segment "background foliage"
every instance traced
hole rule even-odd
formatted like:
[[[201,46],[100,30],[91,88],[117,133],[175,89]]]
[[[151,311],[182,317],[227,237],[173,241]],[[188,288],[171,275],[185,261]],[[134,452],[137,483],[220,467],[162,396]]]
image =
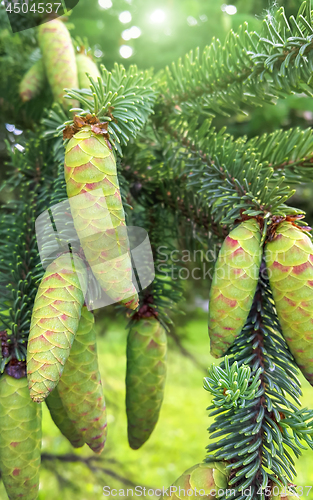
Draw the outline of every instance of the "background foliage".
[[[107,449],[100,461],[90,460],[87,450],[80,451],[75,455],[54,426],[46,411],[44,424],[44,470],[42,474],[41,500],[58,500],[61,493],[64,499],[88,499],[102,498],[102,487],[106,485],[126,489],[138,484],[153,487],[168,486],[187,468],[203,459],[209,422],[205,408],[210,404],[208,393],[202,389],[202,379],[212,361],[209,355],[206,314],[208,290],[204,281],[193,283],[185,281],[186,299],[182,306],[188,316],[175,318],[176,328],[172,335],[169,363],[169,373],[164,404],[156,431],[144,448],[136,452],[130,450],[127,443],[124,403],[125,350],[126,324],[108,308],[98,317],[100,363],[108,405],[110,430]],[[69,20],[73,23],[72,36],[87,37],[96,60],[111,69],[116,61],[127,66],[134,63],[144,69],[152,66],[157,71],[195,47],[204,48],[214,36],[223,41],[230,28],[236,29],[247,20],[251,30],[258,29],[267,10],[271,8],[267,0],[232,1],[238,12],[230,16],[223,1],[205,0],[170,0],[159,2],[152,0],[112,0],[112,7],[109,0],[81,0]],[[42,107],[52,102],[47,88],[36,105],[28,104],[13,109],[9,106],[21,76],[37,57],[33,30],[12,36],[4,13],[0,11],[0,174],[8,167],[5,140],[13,147],[23,148],[23,128],[40,115]],[[287,129],[294,126],[305,128],[313,125],[313,100],[303,95],[280,100],[276,106],[267,106],[251,110],[247,117],[217,118],[215,125],[219,129],[226,124],[235,136],[246,134],[250,137],[273,131],[280,127]],[[298,187],[292,203],[307,212],[307,222],[313,225],[312,187],[308,184]],[[312,459],[313,452],[305,452],[298,465],[298,485],[313,485]],[[284,5],[288,15],[296,14],[301,0],[279,0],[276,5]],[[309,406],[313,389],[301,378],[304,393],[303,406]],[[165,18],[161,23],[151,22],[151,16],[158,8],[164,10]],[[135,25],[141,31],[140,37],[126,40],[129,34],[122,33]],[[125,60],[119,52],[124,44],[132,48],[133,55]],[[4,202],[16,194],[3,189],[0,193],[0,201]],[[125,10],[132,14],[129,23],[122,23],[118,18]],[[65,468],[58,455],[73,463]]]

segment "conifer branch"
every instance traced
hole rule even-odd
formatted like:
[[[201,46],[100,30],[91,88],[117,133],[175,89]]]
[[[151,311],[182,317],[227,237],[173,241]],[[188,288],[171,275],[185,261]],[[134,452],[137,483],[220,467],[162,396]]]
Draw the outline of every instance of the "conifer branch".
[[[3,207],[0,222],[0,233],[5,244],[0,250],[0,319],[3,354],[1,369],[3,373],[13,359],[24,364],[33,302],[43,271],[36,244],[34,221],[42,212],[67,199],[64,171],[64,145],[60,134],[82,128],[88,119],[94,134],[102,133],[115,149],[118,157],[118,173],[124,207],[128,210],[128,223],[144,227],[149,232],[156,268],[156,279],[141,295],[140,309],[130,320],[154,315],[167,330],[172,321],[169,313],[182,298],[182,285],[179,279],[180,262],[175,262],[171,254],[183,243],[186,249],[218,247],[233,225],[246,216],[256,218],[263,230],[262,243],[272,216],[298,215],[300,211],[285,204],[294,193],[293,185],[313,180],[313,135],[311,130],[281,130],[250,139],[243,137],[235,140],[225,129],[217,131],[212,125],[212,117],[249,110],[294,93],[305,93],[312,98],[313,40],[311,1],[305,0],[296,17],[287,20],[283,9],[267,15],[260,33],[249,33],[247,24],[236,33],[230,32],[223,47],[217,39],[201,55],[199,50],[191,53],[153,80],[150,73],[116,65],[111,73],[102,67],[102,77],[95,81],[90,77],[90,90],[68,90],[68,99],[78,99],[81,107],[74,109],[76,122],[69,121],[65,112],[58,105],[49,111],[43,123],[45,140],[38,140],[39,130],[29,133],[24,152],[11,154],[5,187],[11,189],[17,200]],[[209,444],[207,461],[224,460],[230,473],[229,486],[236,488],[235,499],[269,499],[274,485],[287,485],[296,473],[293,455],[299,457],[304,446],[313,448],[313,411],[300,407],[301,390],[295,362],[281,332],[266,272],[262,265],[259,284],[245,328],[220,367],[212,366],[204,386],[214,395],[210,411],[215,420],[209,429],[213,443]],[[53,258],[54,236],[45,238],[44,247]],[[72,239],[73,220],[65,228],[65,245]],[[172,336],[183,353],[187,355],[177,335]],[[77,460],[70,456],[56,457],[60,461]],[[242,490],[251,486],[251,493],[244,497]],[[86,465],[98,470],[97,465],[86,460]],[[55,213],[54,223],[65,214]],[[51,456],[43,454],[43,459],[50,460]]]
[[[244,395],[243,389],[239,395],[242,399],[240,405],[226,404],[220,405],[220,398],[209,407],[210,415],[215,417],[215,421],[209,429],[211,439],[219,439],[208,447],[208,461],[216,459],[225,460],[229,463],[228,467],[231,472],[229,484],[237,490],[233,498],[242,499],[242,490],[252,487],[248,499],[257,497],[263,500],[269,496],[274,485],[285,486],[292,481],[296,473],[293,459],[288,450],[292,450],[298,458],[301,454],[303,443],[313,449],[312,430],[313,420],[313,412],[306,409],[299,409],[301,390],[294,361],[286,344],[282,337],[264,264],[262,265],[259,285],[247,323],[240,337],[229,351],[228,355],[230,359],[222,362],[220,369],[213,368],[204,387],[217,397],[219,390],[216,382],[221,372],[228,386],[233,386],[234,372],[238,377],[250,367],[251,375],[247,389],[247,395],[260,383],[260,389],[252,400]],[[230,401],[235,401],[233,395]]]
[[[202,114],[206,112],[225,114],[229,112],[242,112],[244,106],[260,106],[267,102],[274,102],[279,97],[283,97],[294,92],[303,92],[311,96],[312,92],[311,79],[313,59],[313,33],[311,21],[311,0],[306,0],[299,9],[297,19],[291,17],[289,23],[286,17],[284,8],[279,9],[276,15],[268,14],[264,20],[261,33],[249,33],[247,23],[242,26],[238,33],[230,32],[224,45],[217,39],[200,54],[199,50],[192,51],[170,69],[166,68],[166,74],[161,87],[160,114],[177,112],[180,108],[183,114]]]

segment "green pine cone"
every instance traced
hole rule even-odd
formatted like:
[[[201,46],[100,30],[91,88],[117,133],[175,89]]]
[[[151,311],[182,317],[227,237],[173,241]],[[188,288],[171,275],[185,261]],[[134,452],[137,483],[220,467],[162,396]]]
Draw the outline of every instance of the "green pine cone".
[[[94,326],[94,315],[88,311],[86,307],[83,307],[79,328],[76,335],[71,352],[58,386],[59,393],[64,407],[70,420],[73,422],[78,433],[83,439],[86,444],[96,453],[101,453],[105,444],[107,432],[106,409],[101,380],[98,365],[96,343],[96,336]]]
[[[39,484],[39,473],[41,458],[41,407],[32,401],[29,394],[26,378],[18,379],[13,378],[5,374],[0,378],[0,418],[1,422],[0,445],[0,464],[1,478],[3,482],[10,500],[37,500]]]
[[[163,497],[161,495],[160,500],[166,499],[173,500],[186,500],[193,497],[207,499],[223,496],[222,493],[226,491],[228,482],[228,477],[229,475],[226,470],[226,465],[222,462],[217,462],[213,463],[200,463],[189,469],[182,474],[166,492]],[[220,489],[220,495],[217,494]]]
[[[313,321],[313,245],[308,235],[288,222],[284,222],[278,226],[275,239],[267,243],[265,249],[265,257],[270,284],[272,290],[278,317],[280,322],[283,334],[294,357],[299,367],[309,382],[313,386],[313,331],[312,327]]]
[[[36,296],[33,310],[27,350],[27,370],[30,394],[32,399],[37,402],[42,402],[56,386],[63,371],[65,363],[69,355],[78,326],[81,314],[86,289],[82,289],[82,284],[86,288],[86,270],[84,262],[77,256],[68,253],[62,255],[49,265],[41,282]]]
[[[78,448],[82,447],[85,443],[83,437],[79,434],[74,425],[72,421],[70,420],[59,395],[58,386],[49,394],[45,401],[49,409],[50,414],[55,424],[59,429],[63,435],[67,438],[74,448]]]
[[[78,80],[80,89],[90,89],[90,81],[87,76],[87,72],[96,82],[97,78],[101,76],[97,66],[90,57],[84,54],[78,54],[76,57],[77,68],[78,72]]]
[[[95,276],[103,289],[115,302],[119,302],[131,309],[136,309],[138,305],[138,297],[137,292],[132,282],[132,269],[127,236],[125,218],[118,181],[115,157],[103,136],[94,134],[89,126],[85,126],[68,143],[65,154],[65,178],[67,186],[67,193],[70,200],[75,227],[87,260]],[[118,237],[116,231],[120,231]]]
[[[167,337],[164,329],[155,317],[140,319],[131,329],[128,336],[127,345],[126,401],[126,408],[128,423],[128,438],[131,449],[139,449],[149,438],[158,420],[163,399],[166,374]]]
[[[43,57],[46,73],[55,101],[60,103],[66,109],[75,104],[64,98],[65,88],[78,88],[78,78],[75,53],[69,32],[64,23],[58,19],[55,19],[43,24],[38,27],[38,41]]]
[[[20,84],[19,90],[19,94],[23,102],[29,101],[36,97],[42,91],[44,87],[46,78],[44,66],[42,59],[41,59],[32,66],[24,76]]]
[[[255,219],[250,219],[238,225],[227,237],[222,246],[215,267],[209,299],[209,334],[211,342],[211,353],[215,358],[223,357],[240,333],[245,324],[251,308],[257,285],[262,257],[261,236],[259,225]]]

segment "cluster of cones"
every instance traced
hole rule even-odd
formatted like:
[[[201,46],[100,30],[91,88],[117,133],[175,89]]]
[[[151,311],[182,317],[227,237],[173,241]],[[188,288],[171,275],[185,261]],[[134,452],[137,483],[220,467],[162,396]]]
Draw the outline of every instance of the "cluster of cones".
[[[224,356],[244,327],[252,306],[259,279],[261,263],[263,259],[266,266],[267,273],[283,335],[300,369],[309,382],[313,385],[313,244],[305,229],[298,227],[295,222],[299,217],[287,217],[280,221],[272,221],[264,247],[262,243],[260,221],[253,218],[242,222],[228,235],[223,244],[216,263],[210,295],[209,322],[209,331],[212,355],[217,358]]]

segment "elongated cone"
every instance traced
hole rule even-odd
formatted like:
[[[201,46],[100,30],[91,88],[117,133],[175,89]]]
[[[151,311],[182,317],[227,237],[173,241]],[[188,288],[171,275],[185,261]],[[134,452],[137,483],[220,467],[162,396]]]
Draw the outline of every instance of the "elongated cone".
[[[77,331],[86,290],[86,269],[83,261],[77,256],[67,253],[57,258],[47,269],[39,287],[35,300],[32,316],[27,352],[27,371],[30,394],[32,399],[37,402],[42,402],[56,386],[63,371],[65,363],[68,357]]]
[[[228,235],[223,244],[216,263],[209,299],[209,334],[211,342],[211,354],[217,358],[222,357],[234,342],[244,326],[250,311],[257,286],[262,256],[262,249],[260,245],[261,237],[259,225],[255,219],[250,219],[241,223]]]
[[[54,422],[61,432],[70,442],[74,448],[78,448],[82,447],[85,443],[83,438],[81,434],[79,434],[75,427],[74,423],[70,420],[59,395],[58,385],[50,394],[45,400],[47,405],[49,409],[50,414]]]
[[[0,378],[0,418],[1,422],[0,443],[0,462],[1,478],[3,482],[10,500],[37,500],[39,482],[39,473],[41,458],[41,407],[32,401],[29,394],[26,378],[18,379],[13,378],[5,374]]]
[[[43,60],[41,59],[32,66],[24,76],[20,84],[19,94],[23,102],[29,101],[36,97],[42,91],[44,87],[46,78]]]
[[[38,41],[43,57],[46,73],[55,101],[63,105],[65,109],[69,108],[71,104],[75,104],[64,98],[64,88],[78,88],[78,78],[75,54],[70,35],[64,23],[58,19],[54,19],[38,27]]]
[[[117,175],[116,163],[114,155],[103,136],[94,134],[89,126],[84,126],[69,142],[66,148],[65,159],[65,178],[75,227],[87,260],[94,274],[104,291],[116,302],[120,302],[130,309],[136,309],[138,305],[138,295],[132,281],[132,268],[124,213]]]
[[[215,462],[213,463],[202,463],[198,464],[184,472],[166,492],[160,499],[179,500],[186,500],[193,497],[207,499],[211,499],[221,495],[222,491],[226,492],[228,481],[228,474],[226,470],[226,464],[222,462]],[[220,489],[220,495],[217,494]]]
[[[153,317],[140,319],[131,329],[128,336],[127,345],[126,401],[126,408],[128,423],[128,439],[131,448],[138,449],[148,440],[158,420],[163,399],[166,374],[167,337],[164,329],[156,318],[152,316]]]
[[[68,360],[58,386],[59,393],[64,407],[70,419],[75,426],[79,435],[83,438],[85,443],[96,453],[101,453],[105,445],[107,430],[106,409],[101,380],[98,366],[96,344],[96,336],[94,326],[94,316],[84,306],[78,331]]]
[[[276,308],[283,334],[296,361],[307,380],[313,385],[313,245],[308,235],[288,222],[284,222],[278,226],[275,239],[265,245],[265,258],[268,271],[270,284],[273,294]]]
[[[87,76],[87,72],[96,82],[97,78],[101,76],[97,66],[90,57],[84,54],[78,54],[76,57],[77,68],[78,72],[78,80],[80,89],[90,89],[90,81]]]

